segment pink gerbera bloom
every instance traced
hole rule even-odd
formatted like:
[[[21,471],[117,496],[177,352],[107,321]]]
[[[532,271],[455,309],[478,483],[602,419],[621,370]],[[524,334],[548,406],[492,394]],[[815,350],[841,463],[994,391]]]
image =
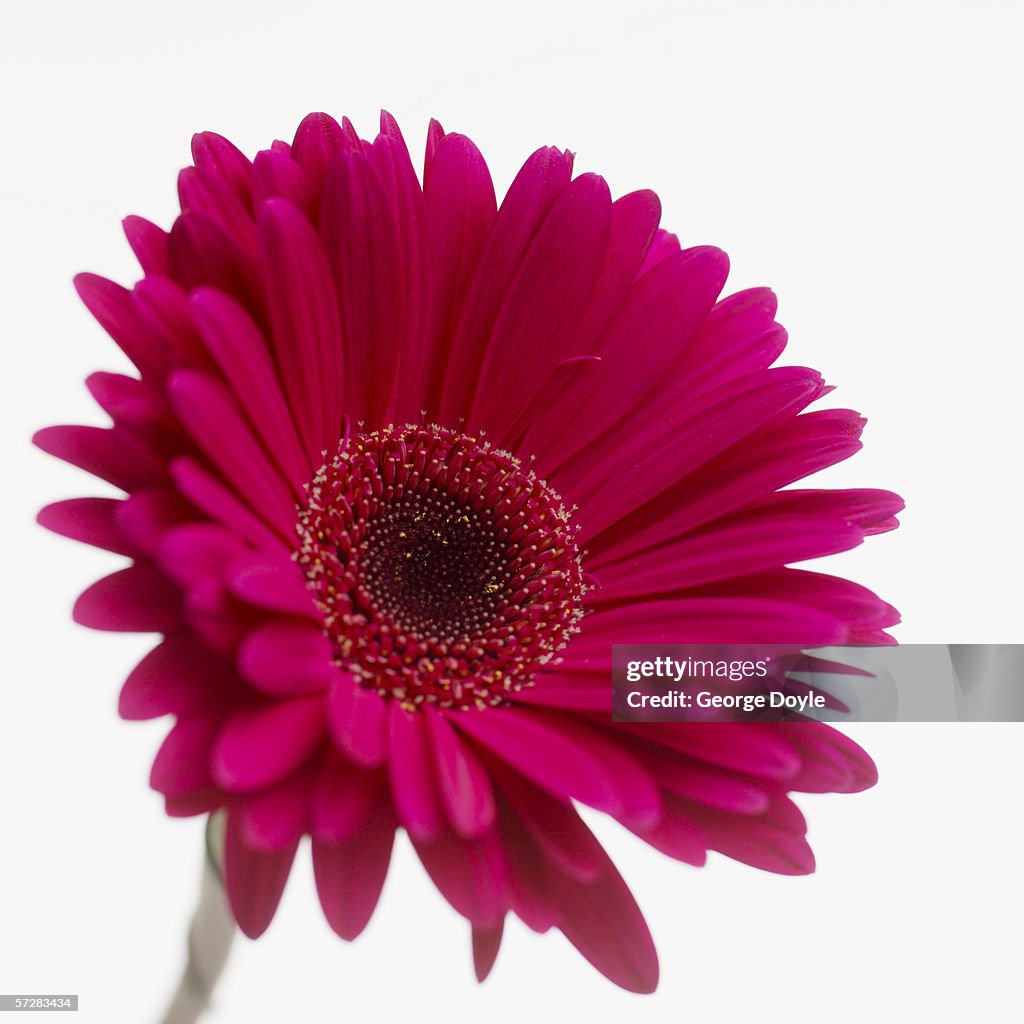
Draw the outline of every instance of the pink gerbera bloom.
[[[814,869],[803,819],[787,792],[859,791],[876,781],[872,761],[846,737],[820,724],[611,724],[611,643],[714,642],[829,644],[885,642],[896,611],[860,585],[786,565],[842,551],[894,526],[901,499],[883,490],[780,489],[859,450],[863,419],[849,410],[804,411],[829,390],[814,369],[772,366],[786,344],[771,291],[756,288],[719,300],[729,265],[712,246],[685,248],[659,225],[659,199],[646,190],[613,201],[601,176],[572,174],[572,154],[546,147],[528,158],[499,207],[484,160],[469,139],[430,123],[421,188],[397,124],[386,114],[372,143],[320,113],[250,161],[223,137],[200,133],[178,184],[182,211],[169,232],[131,216],[124,228],[145,275],[131,290],[90,274],[75,281],[84,303],[137,367],[138,376],[97,372],[86,383],[113,427],[59,426],[40,431],[35,443],[127,493],[57,502],[39,515],[47,528],[132,560],[79,597],[74,619],[92,628],[165,634],[124,683],[119,710],[126,719],[175,716],[150,776],[172,816],[226,809],[225,884],[240,929],[255,938],[271,923],[301,838],[309,834],[319,895],[329,924],[346,940],[361,933],[377,904],[397,829],[404,828],[435,885],[471,924],[477,977],[489,973],[509,910],[538,932],[555,926],[607,977],[630,990],[652,991],[658,976],[655,948],[633,897],[573,803],[606,812],[663,853],[698,866],[711,849],[766,870],[796,875]]]

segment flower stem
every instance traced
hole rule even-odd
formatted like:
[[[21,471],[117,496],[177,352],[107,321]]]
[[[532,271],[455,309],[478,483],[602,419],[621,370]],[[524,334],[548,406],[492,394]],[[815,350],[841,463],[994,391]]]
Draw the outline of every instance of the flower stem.
[[[216,983],[227,961],[235,931],[235,923],[229,908],[222,878],[223,815],[215,814],[210,816],[206,833],[206,852],[200,890],[200,899],[189,929],[186,966],[172,1000],[161,1020],[161,1024],[195,1024],[209,1004]]]

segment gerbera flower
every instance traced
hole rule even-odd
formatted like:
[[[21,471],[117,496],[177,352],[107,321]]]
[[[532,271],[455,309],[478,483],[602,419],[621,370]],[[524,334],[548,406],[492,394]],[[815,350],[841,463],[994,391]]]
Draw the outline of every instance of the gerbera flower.
[[[127,498],[79,498],[46,507],[39,520],[53,531],[127,556],[132,564],[91,586],[75,603],[75,620],[92,628],[165,634],[124,683],[119,710],[126,719],[175,716],[150,776],[172,816],[226,810],[225,885],[241,930],[255,938],[271,923],[301,838],[310,835],[317,887],[328,922],[346,940],[365,928],[382,889],[397,828],[405,829],[434,884],[471,925],[478,978],[491,969],[509,910],[538,932],[555,926],[605,975],[628,990],[651,991],[657,983],[657,955],[635,900],[573,803],[602,810],[666,855],[699,866],[710,849],[772,872],[809,873],[814,863],[791,791],[858,791],[876,780],[870,758],[828,726],[611,724],[611,643],[720,642],[827,644],[882,642],[897,613],[861,585],[786,565],[841,551],[894,526],[900,498],[880,490],[779,489],[857,452],[863,420],[851,410],[804,411],[828,390],[817,371],[773,365],[787,341],[771,291],[755,288],[720,300],[729,262],[712,246],[685,248],[659,225],[659,199],[646,190],[613,201],[601,176],[572,174],[573,154],[544,147],[527,160],[498,208],[486,163],[470,140],[430,123],[421,188],[397,124],[386,114],[372,143],[320,113],[251,161],[220,135],[199,134],[178,184],[182,211],[168,233],[136,216],[124,228],[145,274],[131,291],[88,273],[75,281],[84,303],[137,367],[137,376],[97,372],[86,383],[113,427],[57,426],[39,432],[37,445],[125,491]]]

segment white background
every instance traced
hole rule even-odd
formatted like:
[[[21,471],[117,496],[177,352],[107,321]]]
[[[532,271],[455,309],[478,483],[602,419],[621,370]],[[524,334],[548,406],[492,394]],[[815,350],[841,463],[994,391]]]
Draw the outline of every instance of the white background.
[[[192,131],[214,128],[253,154],[314,109],[350,114],[365,136],[386,105],[420,153],[429,115],[476,139],[502,191],[525,156],[542,143],[573,148],[579,169],[603,172],[615,194],[652,186],[685,244],[718,243],[733,256],[732,288],[771,283],[792,338],[788,360],[816,366],[839,388],[830,398],[868,415],[865,452],[827,475],[829,483],[892,487],[908,498],[903,528],[828,565],[874,587],[903,611],[902,642],[1021,642],[1020,357],[1024,155],[1022,5],[1008,2],[762,3],[421,3],[409,5],[125,3],[36,3],[5,12],[0,58],[4,104],[0,197],[3,360],[3,653],[0,729],[0,991],[79,992],[82,1022],[152,1021],[176,978],[201,855],[200,823],[167,820],[145,779],[164,724],[120,724],[114,713],[118,684],[150,640],[90,633],[69,623],[72,597],[118,562],[34,528],[32,514],[45,501],[99,490],[82,474],[28,448],[29,433],[50,422],[103,422],[79,382],[92,369],[121,369],[119,354],[74,298],[70,276],[87,268],[130,284],[136,272],[118,220],[136,212],[169,226]],[[1022,727],[888,725],[855,730],[881,766],[880,786],[863,796],[804,799],[820,869],[809,879],[779,879],[717,858],[701,872],[661,858],[612,827],[601,830],[648,915],[663,958],[663,983],[654,997],[627,996],[603,980],[556,933],[541,938],[513,925],[491,979],[480,989],[472,980],[466,928],[429,885],[403,842],[371,928],[351,947],[332,936],[318,909],[304,852],[269,934],[237,948],[210,1022],[427,1020],[511,1022],[579,1019],[661,1021],[928,1019],[1019,1020]]]

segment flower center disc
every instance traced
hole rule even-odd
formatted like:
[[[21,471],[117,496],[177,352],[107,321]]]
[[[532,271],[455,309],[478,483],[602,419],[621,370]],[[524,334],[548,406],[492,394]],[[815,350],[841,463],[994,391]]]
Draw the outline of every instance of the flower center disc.
[[[337,663],[352,672],[363,685],[413,708],[426,703],[462,708],[501,704],[508,694],[532,683],[537,670],[549,663],[579,626],[584,588],[574,526],[560,498],[516,458],[477,438],[434,426],[392,427],[343,440],[335,457],[319,470],[310,487],[307,507],[299,511],[300,563],[320,608]]]

